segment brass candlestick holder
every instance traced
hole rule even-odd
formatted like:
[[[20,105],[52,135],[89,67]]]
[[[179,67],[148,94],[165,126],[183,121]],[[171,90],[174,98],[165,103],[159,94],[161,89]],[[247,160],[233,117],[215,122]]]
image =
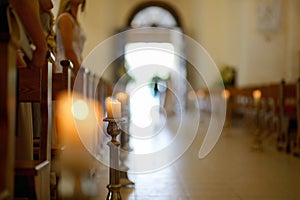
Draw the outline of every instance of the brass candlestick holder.
[[[260,120],[261,101],[256,101],[255,104],[255,123],[256,129],[254,135],[254,139],[252,147],[252,149],[258,151],[262,152],[263,150],[263,144],[261,136],[261,122],[260,124],[261,118]]]
[[[119,161],[119,156],[120,142],[117,141],[117,137],[120,133],[120,129],[119,128],[118,123],[124,121],[124,119],[120,118],[115,119],[111,118],[106,118],[102,121],[108,122],[107,131],[107,132],[111,137],[111,141],[107,142],[110,150],[109,155],[110,162],[109,160],[110,165],[109,172],[109,183],[107,187],[109,191],[106,200],[121,200],[120,188],[121,188],[120,180]]]

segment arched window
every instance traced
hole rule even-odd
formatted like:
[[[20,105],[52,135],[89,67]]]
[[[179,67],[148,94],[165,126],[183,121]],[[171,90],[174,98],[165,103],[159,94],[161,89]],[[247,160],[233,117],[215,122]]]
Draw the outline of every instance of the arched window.
[[[179,18],[178,13],[173,7],[168,4],[164,2],[158,1],[154,1],[156,2],[145,2],[141,4],[134,8],[129,17],[127,23],[127,27],[135,28],[142,27],[158,27],[171,28],[180,27],[182,30],[182,25]]]
[[[139,11],[134,17],[131,22],[130,26],[134,28],[141,27],[160,27],[171,28],[178,27],[177,21],[169,11],[161,7],[155,6],[150,6]]]

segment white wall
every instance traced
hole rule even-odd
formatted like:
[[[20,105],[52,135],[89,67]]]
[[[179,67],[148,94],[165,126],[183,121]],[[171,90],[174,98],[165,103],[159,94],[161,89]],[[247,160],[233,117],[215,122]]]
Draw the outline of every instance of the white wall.
[[[294,80],[300,77],[300,24],[300,1],[298,0],[289,0],[289,2],[287,6],[287,18],[286,22],[287,32],[287,39],[288,37],[287,44],[286,59],[286,63],[287,69],[286,76],[288,80]]]
[[[195,6],[192,7],[192,19],[191,35],[204,46],[209,51],[217,65],[220,67],[225,64],[236,66],[238,72],[237,83],[239,86],[277,82],[284,78],[289,81],[295,81],[298,76],[297,52],[299,52],[300,46],[299,40],[300,36],[299,32],[300,14],[300,1],[296,0],[281,0],[281,9],[282,13],[281,17],[282,23],[278,31],[273,32],[266,34],[257,30],[257,7],[260,0],[199,0],[201,1],[194,0]]]

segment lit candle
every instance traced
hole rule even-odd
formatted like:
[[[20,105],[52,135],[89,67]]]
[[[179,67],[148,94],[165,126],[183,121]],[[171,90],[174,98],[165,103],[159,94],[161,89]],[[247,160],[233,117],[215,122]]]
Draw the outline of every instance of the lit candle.
[[[227,101],[230,97],[230,91],[226,89],[222,91],[222,97]]]
[[[199,89],[197,92],[197,96],[201,99],[204,99],[206,95],[205,91],[203,89]]]
[[[108,97],[105,102],[106,102],[107,116],[109,118],[120,118],[121,116],[121,105],[120,101],[114,99],[110,97]]]
[[[127,93],[124,92],[120,92],[116,94],[116,98],[120,101],[122,105],[127,105],[128,104],[129,96]]]
[[[193,101],[194,100],[197,98],[196,94],[194,90],[192,90],[188,92],[188,99]]]
[[[252,93],[252,95],[254,99],[254,103],[257,104],[258,104],[260,100],[262,95],[261,91],[257,89],[258,90],[254,90]]]

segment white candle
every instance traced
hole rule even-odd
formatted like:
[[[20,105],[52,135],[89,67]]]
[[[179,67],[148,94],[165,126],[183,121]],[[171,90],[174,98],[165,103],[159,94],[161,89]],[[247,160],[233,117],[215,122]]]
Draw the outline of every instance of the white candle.
[[[120,101],[122,105],[127,105],[128,104],[129,96],[127,93],[123,92],[120,92],[116,94],[117,99]]]
[[[109,97],[106,99],[106,101],[107,117],[110,118],[121,118],[121,103],[119,101]]]

